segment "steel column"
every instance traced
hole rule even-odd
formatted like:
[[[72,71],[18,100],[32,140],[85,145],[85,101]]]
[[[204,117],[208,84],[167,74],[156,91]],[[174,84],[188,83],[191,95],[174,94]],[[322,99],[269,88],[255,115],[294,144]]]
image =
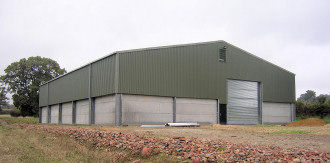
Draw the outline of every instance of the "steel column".
[[[122,94],[116,94],[115,97],[116,95],[115,99],[116,97],[115,108],[115,122],[116,126],[120,126],[122,123]]]
[[[92,115],[93,117],[92,112],[92,106],[91,91],[91,78],[92,74],[90,73],[92,73],[91,68],[92,67],[90,63],[89,65],[89,69],[88,78],[88,91],[89,107],[89,125],[91,125],[93,120],[92,120],[93,118]]]
[[[48,108],[47,111],[47,123],[51,123],[51,106],[48,105],[47,108]]]
[[[176,97],[173,97],[173,123],[176,123]]]
[[[220,122],[220,119],[219,112],[220,114],[219,109],[219,99],[215,100],[217,101],[217,106],[216,110],[217,108],[216,114],[217,124],[221,123]]]
[[[42,107],[39,107],[39,123],[42,123]]]
[[[76,101],[72,101],[72,124],[76,124]]]
[[[59,106],[59,111],[58,120],[58,124],[62,124],[62,103],[60,103]]]

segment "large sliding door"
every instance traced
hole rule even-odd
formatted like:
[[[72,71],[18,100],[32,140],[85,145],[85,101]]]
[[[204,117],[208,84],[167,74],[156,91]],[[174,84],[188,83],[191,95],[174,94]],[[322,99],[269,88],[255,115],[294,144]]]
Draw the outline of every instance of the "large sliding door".
[[[258,82],[245,81],[235,80],[228,80],[228,94],[227,117],[227,124],[259,124],[260,122],[260,87]]]

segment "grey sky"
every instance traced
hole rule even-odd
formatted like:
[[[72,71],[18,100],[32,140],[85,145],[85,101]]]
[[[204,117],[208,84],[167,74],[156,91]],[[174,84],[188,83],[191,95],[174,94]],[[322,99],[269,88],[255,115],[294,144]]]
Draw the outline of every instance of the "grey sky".
[[[128,1],[62,0],[0,0],[0,75],[4,74],[4,69],[11,63],[20,59],[38,55],[56,60],[64,68],[69,71],[89,62],[115,51],[128,49],[219,40],[224,40],[286,69],[296,74],[296,91],[297,97],[309,89],[313,90],[320,94],[330,94],[330,88],[330,1],[297,1],[293,0],[271,1],[211,1],[207,0],[193,1],[158,1],[154,0]]]

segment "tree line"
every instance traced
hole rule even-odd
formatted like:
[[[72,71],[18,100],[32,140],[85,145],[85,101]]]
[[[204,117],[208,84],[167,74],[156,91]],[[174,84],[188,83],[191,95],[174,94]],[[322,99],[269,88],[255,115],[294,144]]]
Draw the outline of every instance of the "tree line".
[[[1,87],[0,94],[0,105],[3,106],[8,104],[7,100],[6,93],[11,93],[12,95],[13,103],[18,110],[21,116],[38,116],[39,112],[39,87],[41,83],[49,80],[65,73],[66,73],[66,70],[61,68],[57,62],[51,59],[38,56],[34,57],[24,58],[16,62],[11,63],[5,70],[5,74],[0,76]]]
[[[312,90],[307,90],[306,93],[302,94],[301,95],[297,100],[296,105],[296,116],[304,118],[318,116],[321,118],[323,118],[327,116],[330,116],[330,94],[322,94],[318,96],[316,96],[316,92]]]

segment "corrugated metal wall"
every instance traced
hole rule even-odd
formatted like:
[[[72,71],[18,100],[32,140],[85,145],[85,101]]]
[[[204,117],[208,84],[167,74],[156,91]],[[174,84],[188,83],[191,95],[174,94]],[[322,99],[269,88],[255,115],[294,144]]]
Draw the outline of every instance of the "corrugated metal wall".
[[[225,76],[224,67],[225,69],[225,63],[218,61],[218,49],[224,44],[212,43],[211,44],[195,45],[187,47],[176,47],[159,49],[138,51],[119,53],[119,93],[155,95],[166,96],[187,97],[196,98],[210,98],[217,99],[214,97],[220,96],[224,97],[226,93],[225,84]]]
[[[221,104],[227,104],[227,79],[233,79],[255,81],[261,82],[263,86],[263,101],[282,102],[295,102],[295,75],[285,70],[256,57],[225,42],[213,42],[211,43],[172,47],[167,48],[138,50],[119,52],[119,93],[138,94],[167,96],[201,98],[219,99]],[[227,47],[226,62],[219,62],[219,50],[225,46]]]
[[[157,48],[140,50],[124,51],[118,53],[104,58],[91,64],[92,66],[91,96],[94,97],[109,94],[118,93],[137,94],[167,96],[176,97],[198,98],[219,99],[220,104],[227,104],[227,79],[231,79],[257,81],[262,83],[263,101],[274,102],[295,102],[295,75],[270,63],[251,55],[248,53],[222,41],[199,44],[194,44],[178,46],[172,46],[165,48]],[[88,98],[88,73],[89,67],[87,66],[68,74],[53,81],[49,82],[50,94],[50,105],[63,102],[81,99]],[[47,103],[47,98],[45,94],[47,89],[47,85],[40,86],[40,106],[45,106]],[[225,46],[227,47],[226,62],[219,62],[219,50]]]
[[[46,106],[47,104],[47,93],[48,95],[47,90],[47,84],[40,86],[39,91],[39,106]]]
[[[88,93],[89,81],[89,67],[91,64],[91,97],[101,96],[108,94],[113,94],[115,91],[115,73],[116,55],[110,55],[100,60],[85,66],[81,68],[49,82],[49,105],[67,102],[75,100],[85,99],[89,97]],[[39,106],[41,107],[47,105],[47,84],[45,84],[40,87]]]
[[[89,71],[88,66],[86,66],[82,68],[62,77],[55,80],[49,83],[49,101],[50,105],[65,102],[87,98],[88,98],[88,69]]]
[[[227,66],[226,77],[229,79],[233,79],[253,81],[257,81],[262,83],[262,87],[263,101],[274,102],[295,102],[295,75],[281,68],[263,60],[253,57],[249,54],[233,46],[228,45],[227,52]]]
[[[116,55],[113,55],[96,62],[92,64],[92,71],[91,90],[91,95],[92,97],[101,96],[113,93],[115,92],[115,66],[115,59]]]

